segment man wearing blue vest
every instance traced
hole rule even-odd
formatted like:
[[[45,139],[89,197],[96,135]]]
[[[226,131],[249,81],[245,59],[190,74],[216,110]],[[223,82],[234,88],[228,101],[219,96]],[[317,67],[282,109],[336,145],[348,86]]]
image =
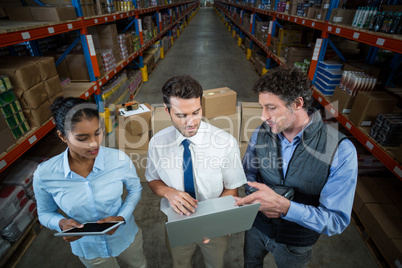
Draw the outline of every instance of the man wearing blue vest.
[[[176,76],[168,80],[162,88],[163,98],[166,112],[170,115],[172,126],[164,129],[155,134],[149,143],[147,168],[145,175],[149,186],[154,193],[162,197],[161,208],[163,212],[171,206],[177,213],[189,215],[197,210],[197,202],[228,195],[238,196],[238,188],[247,182],[241,163],[239,147],[235,138],[227,132],[202,121],[202,111],[201,100],[203,93],[201,85],[193,78],[189,76]],[[200,247],[206,268],[224,268],[224,257],[228,244],[228,235],[172,248],[167,237],[165,237],[168,250],[172,257],[173,268],[185,268],[192,267],[191,260],[197,246]]]
[[[273,254],[277,267],[305,267],[310,261],[312,248],[322,232],[329,236],[341,233],[349,225],[357,178],[357,154],[354,145],[342,134],[322,121],[319,111],[309,108],[312,98],[311,84],[306,75],[292,68],[277,68],[254,83],[253,91],[259,95],[259,102],[263,109],[262,114],[263,124],[254,131],[243,159],[243,165],[248,182],[245,187],[247,196],[237,200],[237,205],[252,203],[262,203],[252,228],[245,235],[244,256],[245,267],[262,267],[264,258],[269,252]]]

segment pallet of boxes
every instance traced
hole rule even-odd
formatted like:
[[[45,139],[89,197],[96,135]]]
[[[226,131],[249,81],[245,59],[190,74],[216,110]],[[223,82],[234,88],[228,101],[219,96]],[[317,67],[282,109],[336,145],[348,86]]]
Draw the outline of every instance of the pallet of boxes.
[[[137,174],[142,181],[145,181],[145,173],[147,152],[149,143],[151,136],[151,120],[154,109],[148,103],[140,104],[135,101],[126,103],[116,106],[116,116],[118,125],[116,129],[116,133],[117,147],[128,155],[132,159],[133,163],[136,168]]]
[[[2,127],[1,134],[4,138],[1,143],[1,154],[11,147],[31,129],[36,129],[46,123],[51,118],[50,106],[55,98],[62,95],[61,85],[59,77],[57,73],[53,57],[15,57],[7,56],[0,59],[0,74],[3,78],[7,77],[7,82],[3,84],[1,96],[2,102],[0,105],[2,113],[0,120],[7,123]]]

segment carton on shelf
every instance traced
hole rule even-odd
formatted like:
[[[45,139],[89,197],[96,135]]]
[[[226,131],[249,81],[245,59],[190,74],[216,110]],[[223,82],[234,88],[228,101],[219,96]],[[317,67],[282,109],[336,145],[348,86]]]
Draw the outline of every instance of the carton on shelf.
[[[238,144],[240,140],[240,128],[241,114],[241,110],[239,106],[237,106],[236,109],[236,113],[228,115],[214,117],[209,119],[204,118],[204,121],[231,134],[237,140]]]
[[[218,116],[224,115],[228,115],[236,113],[236,105],[237,93],[226,86],[222,88],[212,89],[208,90],[204,90],[202,98],[202,108],[203,116],[209,119]]]
[[[0,148],[0,154],[1,154],[14,144],[16,141],[11,131],[8,127],[2,115],[0,115],[0,141],[1,139]]]
[[[27,119],[31,128],[39,127],[43,125],[51,116],[50,106],[51,104],[49,100],[47,100],[36,109],[25,109],[23,110],[25,118]]]
[[[49,97],[51,98],[63,92],[62,91],[62,90],[59,76],[57,75],[44,81],[44,83],[45,89]]]
[[[45,101],[49,99],[49,96],[46,90],[44,82],[39,83],[33,87],[23,92],[20,98],[20,103],[23,109],[36,109],[40,107]]]
[[[242,102],[242,114],[241,135],[240,140],[243,142],[248,142],[250,139],[254,130],[258,127],[263,123],[261,119],[262,113],[262,109],[258,102]]]
[[[60,21],[73,20],[77,19],[77,18],[74,7],[61,6],[55,7],[46,6],[43,6],[39,7],[30,7],[32,16],[35,21]]]
[[[329,21],[331,23],[340,25],[344,25],[351,26],[356,12],[356,10],[344,9],[340,8],[336,8],[331,11],[331,15]]]
[[[16,62],[1,61],[0,66],[0,73],[6,75],[10,78],[11,83],[13,86],[13,90],[17,97],[21,96],[22,92],[40,83],[41,79],[39,70],[34,62],[22,62],[14,61]]]
[[[70,76],[71,81],[90,81],[90,78],[86,63],[85,56],[83,53],[69,53],[66,57],[67,64],[68,68],[69,78]]]
[[[347,92],[342,90],[339,86],[337,86],[331,99],[331,102],[334,107],[341,113],[345,114],[349,114],[353,105],[356,96],[349,95]]]
[[[34,20],[31,13],[30,7],[26,6],[6,6],[5,9],[10,20],[15,20],[32,21]]]
[[[368,231],[378,248],[384,249],[391,239],[402,239],[402,231],[399,226],[402,226],[402,215],[400,209],[396,205],[392,204],[365,204],[359,216],[362,221],[365,225]]]
[[[380,203],[391,204],[392,202],[384,191],[380,189],[378,183],[381,183],[382,178],[374,177],[358,177],[355,196],[353,206],[354,211],[359,215],[365,204],[370,203]]]
[[[151,111],[148,111],[137,114],[130,116],[125,116],[120,114],[119,110],[123,108],[121,104],[116,106],[116,114],[118,122],[118,128],[123,129],[128,133],[131,135],[140,135],[144,133],[148,133],[151,129],[151,123],[152,113],[155,109],[148,104],[146,102],[144,105]],[[141,109],[143,108],[138,108]]]
[[[392,96],[384,92],[377,92],[359,92],[356,97],[351,110],[349,117],[350,121],[351,121],[358,127],[362,126],[363,127],[372,125],[376,119],[377,115],[380,113],[392,113],[396,105],[398,100]]]

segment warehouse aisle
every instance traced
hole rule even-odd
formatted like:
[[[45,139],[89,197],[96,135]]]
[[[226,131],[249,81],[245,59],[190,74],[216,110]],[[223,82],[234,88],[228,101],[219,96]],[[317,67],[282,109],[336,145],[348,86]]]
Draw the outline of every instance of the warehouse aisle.
[[[162,103],[161,88],[167,79],[175,75],[186,74],[193,76],[201,83],[204,89],[208,89],[227,86],[238,92],[238,101],[257,101],[257,97],[251,93],[251,88],[254,82],[258,77],[251,62],[247,61],[244,53],[237,45],[212,8],[201,8],[167,54],[165,59],[160,61],[148,82],[144,84],[136,99],[141,102],[146,102],[154,104]],[[376,263],[352,223],[343,234],[331,237],[322,235],[313,250],[312,262],[308,267],[360,267],[364,268],[377,267]],[[143,230],[145,254],[147,258],[149,268],[167,268],[172,267],[170,257],[164,243],[164,225],[166,218],[159,210],[160,198],[153,194],[146,183],[142,183],[143,193],[140,201],[134,212],[135,219],[139,227]],[[39,267],[44,268],[70,268],[83,267],[79,260],[71,252],[70,245],[62,239],[53,236],[54,231],[43,228],[17,266],[17,268]],[[228,251],[225,260],[225,267],[232,268],[238,268],[243,267],[243,233],[231,235]],[[201,255],[198,250],[193,259],[194,268],[204,268]],[[51,144],[53,149],[60,145],[60,152],[64,147],[55,135],[49,135],[49,139],[54,138],[53,142],[46,141],[47,145]],[[265,267],[276,267],[271,255],[265,259]],[[241,195],[245,195],[242,188]]]
[[[245,101],[256,101],[257,97],[251,93],[251,89],[254,82],[259,76],[255,71],[252,63],[246,60],[246,56],[236,43],[215,12],[214,8],[201,8],[181,34],[167,53],[165,59],[160,60],[155,70],[150,76],[148,82],[144,83],[136,99],[141,102],[147,102],[153,104],[162,103],[161,89],[164,83],[171,77],[177,75],[186,74],[192,76],[200,82],[204,90],[209,89],[223,87],[228,87],[234,90],[238,93],[238,100]]]

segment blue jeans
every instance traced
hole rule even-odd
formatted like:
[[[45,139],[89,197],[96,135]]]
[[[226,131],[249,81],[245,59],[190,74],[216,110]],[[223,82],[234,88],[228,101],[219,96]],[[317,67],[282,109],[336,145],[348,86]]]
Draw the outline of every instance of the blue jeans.
[[[275,240],[270,238],[260,231],[255,227],[253,227],[245,233],[244,254],[244,267],[246,268],[263,267],[264,258],[270,251],[273,255],[278,268],[285,268],[290,267],[294,268],[301,267],[305,267],[309,262],[311,258],[312,246],[302,247],[285,245],[285,244],[276,243]]]

